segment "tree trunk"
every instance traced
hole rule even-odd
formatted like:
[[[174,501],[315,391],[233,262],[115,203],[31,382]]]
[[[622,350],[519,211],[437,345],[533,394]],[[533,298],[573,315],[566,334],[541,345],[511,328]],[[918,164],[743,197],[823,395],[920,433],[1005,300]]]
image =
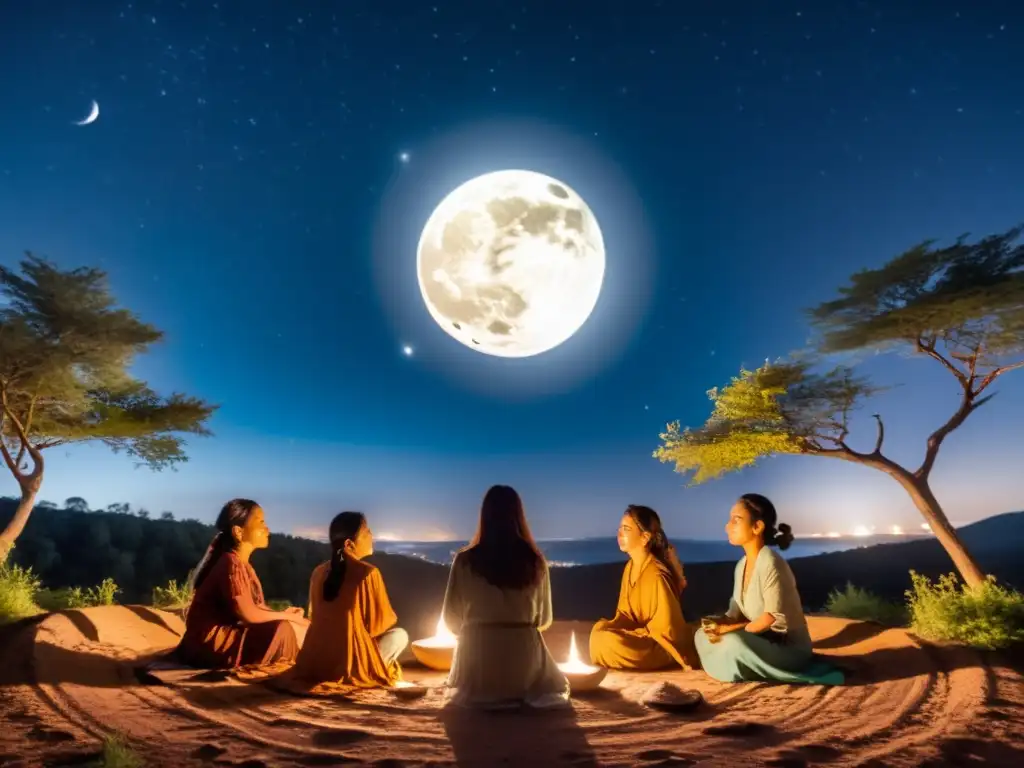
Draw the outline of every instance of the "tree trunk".
[[[893,475],[910,495],[915,505],[927,522],[936,538],[950,557],[964,581],[970,587],[977,587],[985,582],[986,577],[980,567],[967,550],[953,526],[951,525],[926,480],[919,479],[909,475]]]
[[[21,485],[21,499],[15,514],[0,535],[0,565],[6,562],[8,556],[16,540],[23,530],[33,509],[35,498],[42,483],[37,480],[33,482],[27,482]]]

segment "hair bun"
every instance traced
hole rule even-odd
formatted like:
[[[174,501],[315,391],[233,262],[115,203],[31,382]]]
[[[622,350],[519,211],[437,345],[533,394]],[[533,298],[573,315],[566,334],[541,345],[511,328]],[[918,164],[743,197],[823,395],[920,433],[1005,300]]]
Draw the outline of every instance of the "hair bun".
[[[793,533],[790,525],[781,522],[778,526],[778,531],[775,535],[774,540],[780,550],[785,550],[790,546],[794,539]]]

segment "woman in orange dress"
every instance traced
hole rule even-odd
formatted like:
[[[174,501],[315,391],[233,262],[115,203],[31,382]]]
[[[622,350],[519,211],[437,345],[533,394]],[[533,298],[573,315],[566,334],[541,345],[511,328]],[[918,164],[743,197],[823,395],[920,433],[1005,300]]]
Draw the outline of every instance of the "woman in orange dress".
[[[677,665],[687,670],[700,666],[692,634],[683,617],[679,595],[687,585],[683,568],[672,545],[668,541],[657,513],[647,506],[630,505],[621,519],[618,535],[619,548],[630,557],[623,574],[615,616],[611,619],[602,619],[593,627],[590,638],[590,655],[592,664],[614,669],[648,671],[662,669]]]
[[[186,632],[173,655],[180,662],[201,668],[231,668],[247,665],[261,665],[293,660],[298,652],[307,623],[301,608],[289,608],[284,611],[275,611],[266,606],[260,581],[249,561],[253,551],[268,547],[269,533],[261,507],[250,499],[235,499],[224,505],[216,522],[217,533],[192,577],[193,598],[186,614]]]
[[[390,603],[380,571],[362,559],[374,553],[372,533],[363,514],[358,512],[341,512],[331,523],[329,533],[332,555],[330,560],[316,567],[311,577],[309,603],[310,626],[294,667],[289,673],[293,680],[326,690],[336,687],[367,687],[390,686],[402,678],[397,659],[408,643],[406,630],[396,627],[397,617]]]

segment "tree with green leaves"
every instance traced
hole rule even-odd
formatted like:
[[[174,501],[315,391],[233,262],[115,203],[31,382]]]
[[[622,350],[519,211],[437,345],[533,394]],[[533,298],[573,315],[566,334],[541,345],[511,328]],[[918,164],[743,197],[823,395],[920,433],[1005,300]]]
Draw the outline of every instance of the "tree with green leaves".
[[[969,586],[983,584],[985,575],[963,545],[930,486],[930,478],[943,441],[973,413],[993,398],[996,379],[1024,366],[1024,245],[1020,227],[970,243],[964,236],[948,247],[937,248],[932,240],[916,246],[881,267],[857,272],[835,298],[808,311],[821,340],[814,351],[753,370],[744,370],[725,387],[708,391],[714,405],[712,415],[700,429],[681,429],[678,422],[670,423],[654,456],[699,483],[751,465],[770,455],[797,454],[828,457],[866,466],[888,474],[905,489]],[[930,358],[958,384],[960,395],[956,410],[924,440],[922,462],[915,468],[905,467],[883,454],[885,431],[882,416],[876,413],[876,438],[870,451],[857,450],[849,444],[852,413],[880,389],[847,365],[825,366],[824,359],[836,353],[899,350]]]
[[[20,264],[20,273],[0,265],[0,293],[5,301],[0,306],[0,455],[20,488],[20,501],[16,513],[0,534],[0,559],[2,563],[26,524],[43,480],[45,450],[59,446],[96,441],[134,458],[140,464],[158,470],[187,460],[182,434],[209,435],[206,423],[216,408],[196,398],[176,393],[162,398],[129,372],[134,357],[162,338],[162,333],[125,309],[116,307],[104,272],[87,267],[63,271],[47,261],[29,254]]]
[[[88,502],[83,497],[70,497],[65,500],[65,509],[77,512],[89,512]]]

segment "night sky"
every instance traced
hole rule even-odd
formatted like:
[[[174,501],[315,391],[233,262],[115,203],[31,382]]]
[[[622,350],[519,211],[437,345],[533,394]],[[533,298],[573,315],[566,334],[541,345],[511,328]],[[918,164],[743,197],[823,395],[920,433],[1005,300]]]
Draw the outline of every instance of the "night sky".
[[[1024,219],[1024,9],[1017,2],[774,2],[390,1],[84,2],[4,3],[0,44],[0,258],[9,265],[30,249],[65,267],[95,264],[108,272],[117,299],[166,332],[166,341],[137,362],[137,372],[161,391],[180,390],[220,403],[212,439],[194,441],[181,471],[154,474],[96,446],[52,450],[41,499],[83,495],[94,508],[117,502],[209,521],[236,494],[260,500],[273,531],[322,533],[335,511],[364,509],[375,531],[413,538],[470,535],[483,491],[492,483],[511,483],[522,492],[536,536],[612,535],[626,503],[653,505],[676,537],[718,538],[731,500],[742,491],[766,492],[798,533],[920,523],[906,495],[884,474],[820,458],[783,458],[695,489],[650,455],[667,420],[701,425],[711,406],[704,393],[739,371],[804,345],[809,331],[801,309],[830,298],[852,271],[882,263],[920,240],[1002,231]],[[471,352],[431,321],[416,287],[416,241],[433,207],[454,187],[482,172],[523,167],[559,177],[583,196],[598,217],[609,253],[603,293],[589,322],[568,343],[534,359],[506,360]],[[1024,372],[1000,380],[1000,394],[946,442],[933,484],[957,524],[1023,506]],[[870,359],[864,370],[899,386],[863,413],[856,438],[870,444],[874,408],[887,417],[889,455],[917,466],[927,433],[956,409],[957,385],[934,361],[885,356]],[[95,124],[77,127],[94,98],[102,111]]]

